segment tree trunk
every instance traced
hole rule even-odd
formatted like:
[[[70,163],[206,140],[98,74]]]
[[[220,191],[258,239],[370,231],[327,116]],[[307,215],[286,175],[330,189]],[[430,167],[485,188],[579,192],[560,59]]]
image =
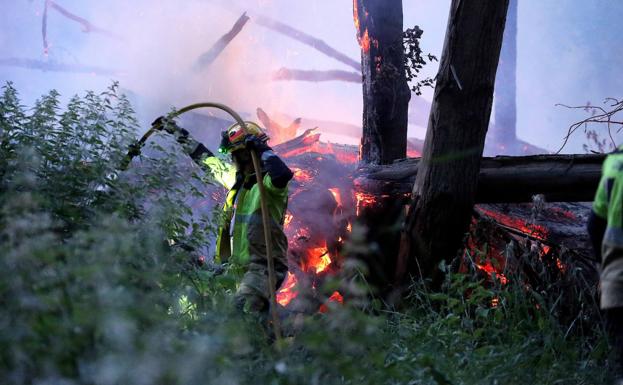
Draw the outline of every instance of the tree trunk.
[[[517,60],[517,28],[518,0],[510,0],[506,24],[504,33],[499,65],[496,79],[495,94],[495,125],[492,127],[493,131],[490,136],[499,152],[513,153],[516,146],[516,122],[517,118],[516,107],[516,82]]]
[[[410,98],[410,91],[406,79],[404,64],[402,0],[354,0],[354,17],[361,49],[363,84],[363,135],[361,143],[361,158],[365,163],[386,164],[406,156],[408,112],[408,105]]]
[[[434,282],[439,282],[438,265],[441,260],[453,257],[461,245],[463,235],[467,231],[475,199],[481,158],[492,106],[494,85],[509,0],[482,1],[474,0],[452,0],[447,30],[425,142],[423,155],[413,189],[412,202],[405,224],[401,245],[400,262],[408,263],[410,271],[425,278],[432,278]]]
[[[512,203],[531,202],[534,195],[543,194],[547,202],[587,202],[592,200],[600,180],[601,170],[605,155],[601,154],[588,154],[584,155],[546,155],[515,157],[503,156],[482,159],[479,173],[477,190],[475,199],[477,203]],[[419,159],[408,159],[391,165],[379,166],[370,166],[359,169],[355,177],[355,184],[358,190],[377,196],[408,196],[411,192],[419,167]]]

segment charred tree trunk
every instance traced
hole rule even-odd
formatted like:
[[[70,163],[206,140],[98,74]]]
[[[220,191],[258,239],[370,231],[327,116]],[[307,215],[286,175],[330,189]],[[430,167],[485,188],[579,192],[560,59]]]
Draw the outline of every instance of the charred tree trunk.
[[[481,159],[492,106],[494,86],[509,0],[482,1],[474,0],[452,0],[447,30],[425,142],[423,155],[413,189],[412,201],[405,225],[399,260],[413,273],[437,282],[439,262],[455,255],[468,228],[475,199]]]
[[[516,143],[516,122],[517,118],[516,105],[516,81],[517,59],[517,30],[518,0],[510,0],[509,5],[498,70],[496,79],[495,94],[495,124],[492,128],[491,138],[499,149],[512,151]]]
[[[410,92],[406,79],[404,67],[402,0],[355,0],[354,5],[354,16],[361,50],[363,85],[363,135],[361,145],[361,159],[365,162],[380,164],[386,164],[406,156],[408,112],[408,105],[410,98]]]

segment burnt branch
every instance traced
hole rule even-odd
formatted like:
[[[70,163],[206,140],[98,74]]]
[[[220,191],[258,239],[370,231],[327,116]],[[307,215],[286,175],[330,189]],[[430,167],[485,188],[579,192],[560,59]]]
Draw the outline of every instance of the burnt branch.
[[[229,32],[225,34],[206,52],[199,57],[195,65],[195,70],[198,71],[203,70],[210,66],[229,44],[242,30],[250,18],[246,15],[246,11],[236,21]]]
[[[76,22],[82,26],[82,30],[85,34],[91,32],[104,34],[110,37],[116,37],[112,32],[96,26],[87,20],[69,11],[53,0],[44,0],[44,8],[42,18],[42,36],[44,52],[47,56],[49,52],[49,43],[47,33],[47,29],[48,9],[53,9],[69,20]]]
[[[299,30],[282,22],[260,15],[253,16],[253,21],[260,26],[274,31],[311,47],[322,53],[343,63],[358,71],[362,70],[359,61],[354,60],[341,52],[332,47],[322,40]]]

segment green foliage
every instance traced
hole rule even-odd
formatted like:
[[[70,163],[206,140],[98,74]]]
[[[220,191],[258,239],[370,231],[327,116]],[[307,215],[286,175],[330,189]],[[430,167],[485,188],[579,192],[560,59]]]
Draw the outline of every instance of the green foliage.
[[[429,53],[424,56],[420,46],[420,40],[423,34],[423,30],[416,25],[412,28],[405,30],[403,34],[403,45],[405,53],[405,69],[407,81],[412,84],[411,89],[417,95],[421,95],[421,91],[422,87],[434,88],[435,80],[429,77],[419,80],[415,82],[418,77],[420,72],[426,64],[437,60],[437,57]]]
[[[223,275],[193,263],[193,252],[171,245],[171,239],[193,246],[201,245],[213,224],[192,218],[184,196],[198,193],[183,169],[188,168],[164,141],[156,153],[122,173],[116,170],[134,136],[137,125],[127,99],[119,95],[116,84],[104,93],[72,98],[64,109],[54,91],[40,99],[31,111],[21,106],[14,88],[7,84],[0,99],[1,184],[0,189],[0,294],[3,310],[0,314],[0,377],[5,384],[494,384],[545,384],[602,383],[608,378],[603,364],[606,353],[604,342],[596,337],[587,343],[567,334],[550,315],[548,301],[538,301],[538,294],[517,286],[489,287],[467,275],[450,274],[442,291],[433,293],[415,284],[403,310],[391,313],[367,298],[361,273],[346,282],[329,282],[325,288],[327,295],[338,288],[347,300],[346,305],[330,304],[328,314],[291,315],[285,323],[292,332],[279,350],[270,342],[269,333],[256,317],[236,310],[232,297],[241,269],[233,265]],[[349,260],[344,269],[360,270],[356,263]],[[350,250],[367,246],[352,243]]]

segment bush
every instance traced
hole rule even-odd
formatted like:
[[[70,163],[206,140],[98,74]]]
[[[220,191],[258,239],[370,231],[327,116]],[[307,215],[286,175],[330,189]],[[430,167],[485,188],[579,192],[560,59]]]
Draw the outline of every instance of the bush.
[[[343,306],[332,304],[328,313],[294,317],[285,322],[297,331],[277,350],[255,316],[237,312],[231,299],[241,267],[232,266],[222,276],[194,263],[193,251],[172,244],[201,245],[213,227],[210,222],[193,217],[185,195],[195,193],[165,137],[158,140],[157,155],[145,158],[125,173],[117,170],[138,128],[130,105],[115,84],[103,94],[88,93],[83,97],[75,97],[61,110],[57,92],[42,97],[30,111],[20,105],[15,88],[7,83],[0,98],[0,253],[0,294],[3,308],[0,318],[0,376],[6,384],[300,384],[449,384],[602,383],[608,376],[604,369],[605,345],[600,337],[587,342],[568,335],[549,315],[547,306],[536,307],[523,288],[510,286],[488,288],[468,275],[450,274],[442,292],[432,293],[415,284],[402,312],[391,311],[365,299],[357,282],[328,284],[327,294],[340,287],[359,297]]]

